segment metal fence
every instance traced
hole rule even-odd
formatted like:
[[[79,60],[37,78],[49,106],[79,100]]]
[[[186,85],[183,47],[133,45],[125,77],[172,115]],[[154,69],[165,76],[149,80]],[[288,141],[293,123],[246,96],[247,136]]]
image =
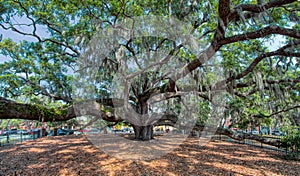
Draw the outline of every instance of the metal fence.
[[[31,132],[27,134],[19,133],[21,134],[10,134],[0,135],[0,147],[4,146],[18,143],[28,140],[34,140],[41,137],[41,132],[39,131],[33,131],[35,132]]]
[[[245,144],[253,147],[257,147],[266,149],[273,150],[278,152],[285,153],[287,155],[293,154],[299,157],[300,153],[300,151],[298,150],[291,150],[288,148],[281,148],[274,146],[269,145],[253,140],[249,139],[245,139],[241,141],[235,140],[225,135],[216,135],[212,138],[215,140],[220,140],[234,143]],[[268,136],[264,137],[270,140],[276,140],[281,139],[280,137],[270,136]]]

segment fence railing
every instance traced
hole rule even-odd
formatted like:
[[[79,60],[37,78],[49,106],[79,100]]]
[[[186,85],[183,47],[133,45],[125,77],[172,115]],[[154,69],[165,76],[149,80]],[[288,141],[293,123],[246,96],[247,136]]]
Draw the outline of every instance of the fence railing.
[[[0,147],[8,145],[14,144],[28,140],[34,140],[41,137],[41,131],[32,131],[34,132],[30,132],[25,134],[21,133],[17,134],[8,134],[0,135]]]
[[[225,135],[216,135],[212,138],[215,140],[220,140],[234,143],[245,144],[250,146],[262,148],[276,151],[284,153],[288,155],[289,154],[294,154],[298,157],[300,155],[300,151],[296,150],[297,151],[291,150],[288,148],[281,148],[274,146],[269,145],[258,141],[249,139],[245,139],[241,141],[237,140],[235,140]],[[280,137],[268,136],[264,137],[270,140],[277,140],[282,138]]]

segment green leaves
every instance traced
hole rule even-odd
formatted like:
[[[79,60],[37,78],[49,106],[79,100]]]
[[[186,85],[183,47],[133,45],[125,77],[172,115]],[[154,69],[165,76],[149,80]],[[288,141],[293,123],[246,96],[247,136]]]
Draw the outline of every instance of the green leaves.
[[[214,41],[216,30],[221,23],[218,12],[219,1],[201,1],[139,0],[111,0],[95,1],[91,0],[81,1],[68,0],[62,1],[22,1],[0,0],[1,28],[28,37],[33,40],[17,42],[13,39],[4,38],[0,43],[0,53],[9,59],[0,64],[0,96],[11,97],[38,95],[49,97],[53,100],[66,100],[62,97],[72,98],[71,84],[74,78],[74,70],[77,66],[76,62],[89,42],[98,31],[113,26],[118,26],[118,22],[124,19],[131,19],[135,16],[152,15],[167,17],[172,16],[182,21],[194,30],[187,31],[196,38],[198,43],[204,51],[197,51],[196,55],[183,46],[175,55],[180,67],[197,61],[202,53],[211,45],[219,50],[215,56],[209,56],[207,64],[213,66],[198,68],[192,71],[196,72],[202,69],[205,74],[205,80],[195,73],[194,78],[201,84],[201,88],[216,82],[216,75],[207,72],[216,69],[215,65],[221,66],[226,78],[231,77],[233,78],[247,69],[256,59],[275,50],[269,45],[279,45],[293,41],[292,37],[280,38],[270,35],[257,34],[256,38],[247,38],[218,48],[218,41]],[[268,116],[275,112],[283,109],[288,105],[299,104],[299,81],[294,81],[300,77],[299,59],[291,56],[287,57],[287,52],[299,53],[299,44],[284,50],[284,52],[276,56],[262,58],[247,74],[229,83],[228,114],[237,116],[234,122],[239,125],[245,127],[251,123],[270,125],[274,121]],[[252,32],[256,32],[266,26],[273,25],[299,30],[299,22],[298,2],[268,9],[261,13],[253,12],[249,9],[242,11],[233,19],[228,19],[228,25],[219,27],[224,28],[225,38]],[[125,50],[128,58],[155,50],[170,51],[181,41],[166,40],[162,37],[144,36],[145,37],[134,38],[129,41],[124,40],[122,45],[129,47],[135,52]],[[114,56],[115,51],[111,51],[111,56],[104,61],[96,76],[95,84],[102,84],[97,91],[96,97],[108,97],[111,82],[114,76],[114,72],[119,69],[120,63]],[[161,90],[167,91],[168,75],[155,85],[149,83],[165,74],[147,73],[143,74],[144,79],[134,80],[135,83],[141,83],[136,88],[140,95],[145,91],[162,85]],[[253,0],[242,1],[238,0],[232,0],[230,9],[233,13],[235,7],[244,4],[250,4],[252,8],[257,2]],[[202,121],[206,119],[208,105],[205,101],[200,103]],[[172,65],[161,65],[162,71],[169,72]],[[153,61],[146,57],[138,63],[142,65]],[[179,80],[176,84],[178,88],[183,87],[186,83]],[[135,68],[130,67],[129,70],[133,72]],[[164,27],[169,30],[169,25]],[[272,39],[274,42],[268,45]]]
[[[296,154],[295,158],[299,157],[296,155],[299,155],[298,151],[300,148],[300,130],[299,126],[290,126],[286,131],[287,135],[282,138],[282,142],[286,144],[288,148],[292,150],[293,154],[291,155]]]

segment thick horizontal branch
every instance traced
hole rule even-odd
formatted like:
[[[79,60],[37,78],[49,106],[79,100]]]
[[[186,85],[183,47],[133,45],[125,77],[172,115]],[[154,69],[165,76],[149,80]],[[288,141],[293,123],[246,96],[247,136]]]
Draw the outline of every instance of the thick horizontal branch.
[[[96,101],[91,102],[87,102],[79,103],[66,107],[49,108],[41,105],[35,104],[24,104],[20,103],[0,97],[0,119],[19,119],[36,120],[44,122],[51,121],[64,121],[72,119],[81,116],[85,116],[89,115],[102,118],[104,120],[112,122],[118,122],[124,120],[119,117],[115,116],[109,112],[101,112],[101,105],[95,102]]]
[[[256,13],[262,12],[268,9],[275,7],[279,7],[285,5],[290,4],[297,1],[298,0],[271,0],[271,1],[267,3],[262,5],[252,4],[242,4],[235,7],[234,10],[230,13],[232,14],[236,13],[236,9],[241,9],[243,11],[257,12]]]
[[[267,118],[268,117],[272,117],[272,116],[280,114],[284,112],[287,112],[294,109],[299,109],[300,107],[300,105],[296,105],[296,106],[291,107],[284,109],[283,109],[279,111],[273,112],[272,114],[268,115],[258,114],[260,115],[254,115],[254,117],[260,117],[261,118],[262,117]]]
[[[259,30],[252,32],[250,32],[225,38],[218,42],[218,45],[224,45],[240,41],[248,40],[252,39],[261,38],[272,34],[276,34],[283,35],[295,38],[300,39],[300,31],[295,29],[290,29],[284,28],[277,26],[273,25],[269,25],[271,26],[268,26]]]
[[[254,140],[262,143],[265,144],[278,147],[286,147],[287,145],[288,144],[284,143],[279,139],[273,139],[267,138],[257,135],[245,133],[238,133],[235,131],[231,130],[227,128],[220,127],[214,126],[205,125],[201,124],[196,124],[193,129],[193,130],[197,131],[213,133],[214,135],[219,134],[227,136],[235,140],[242,141],[243,141],[246,139]],[[171,121],[164,120],[166,121],[160,121],[156,124],[154,125],[162,125],[175,126],[176,122]],[[184,129],[184,127],[181,128]],[[190,127],[186,128],[189,129],[189,128]]]
[[[232,9],[228,16],[228,20],[231,21],[236,21],[240,18],[240,14],[238,13],[242,12],[259,13],[266,11],[269,9],[276,7],[280,7],[297,1],[295,0],[271,0],[273,1],[269,1],[269,2],[262,5],[258,4],[241,4],[237,6]]]
[[[286,147],[286,144],[284,143],[279,139],[273,139],[267,138],[257,135],[246,133],[238,133],[233,131],[229,129],[224,129],[226,128],[218,127],[215,134],[220,134],[225,135],[235,140],[242,141],[244,141],[246,139],[254,140],[259,142],[265,144],[278,147]]]
[[[300,83],[300,76],[299,78],[293,79],[285,79],[275,80],[271,80],[265,79],[267,80],[263,80],[262,79],[263,83],[270,84],[275,84],[288,83],[297,84],[295,83]],[[250,81],[246,83],[238,83],[234,85],[234,87],[235,89],[240,88],[250,87],[251,86],[256,84],[256,82],[252,81]]]
[[[76,106],[71,106],[67,108],[55,109],[51,108],[47,108],[36,105],[22,104],[9,100],[0,97],[0,119],[11,119],[15,118],[20,119],[35,120],[44,121],[42,122],[51,121],[63,121],[71,119],[81,115],[86,114],[93,115],[95,119],[101,119],[112,122],[119,122],[124,120],[122,118],[118,118],[113,115],[106,114],[99,111],[97,106],[90,107],[91,103],[83,104]],[[228,129],[220,128],[222,127],[215,128],[205,128],[212,130],[217,134],[222,134],[230,137],[236,140],[241,141],[245,139],[250,139],[254,140],[270,145],[280,147],[286,145],[279,140],[271,140],[255,135],[243,133],[236,133]],[[174,126],[178,120],[176,116],[172,115],[162,115],[161,119],[157,119],[157,123],[153,125],[167,125]],[[202,131],[205,127],[197,124],[193,129]],[[300,106],[296,106],[291,108],[285,110],[285,111],[297,108],[299,108]],[[84,109],[84,113],[80,112]]]
[[[201,124],[196,124],[196,125],[194,128],[195,131],[211,132],[212,133],[220,135],[224,135],[229,137],[235,140],[239,141],[243,141],[246,139],[254,140],[262,143],[265,144],[278,147],[286,147],[286,144],[284,143],[279,139],[273,139],[267,138],[257,135],[246,133],[237,133],[236,131],[230,130],[231,129],[221,127],[205,126]]]
[[[40,105],[24,104],[18,103],[14,101],[8,100],[4,98],[0,97],[0,119],[25,119],[29,120],[48,121],[63,121],[68,120],[74,118],[73,114],[72,109],[66,108],[47,108]]]

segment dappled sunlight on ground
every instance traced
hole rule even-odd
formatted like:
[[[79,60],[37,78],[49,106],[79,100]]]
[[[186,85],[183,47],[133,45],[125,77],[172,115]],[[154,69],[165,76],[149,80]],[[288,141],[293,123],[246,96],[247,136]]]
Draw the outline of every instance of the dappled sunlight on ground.
[[[91,142],[102,151],[106,153],[119,159],[132,160],[149,160],[158,158],[164,155],[178,147],[183,141],[185,137],[181,135],[160,136],[153,140],[147,141],[140,141],[132,140],[115,135],[111,134],[91,134],[86,136],[90,142]]]
[[[4,147],[0,148],[0,175],[73,175],[158,175],[249,175],[298,175],[300,172],[300,162],[283,160],[278,157],[278,153],[244,145],[217,141],[218,142],[211,142],[206,145],[200,146],[198,140],[194,138],[189,138],[181,145],[174,148],[158,158],[150,160],[122,160],[107,153],[103,152],[99,146],[95,146],[84,136],[72,136],[46,137],[32,141],[28,141],[18,145],[10,147]],[[111,143],[102,143],[113,149],[122,147],[135,149],[137,144],[133,140],[131,146],[122,146],[121,141],[111,141]],[[166,151],[168,146],[173,141],[167,141],[164,146],[163,142],[152,147],[166,147],[163,151]],[[140,157],[147,157],[147,153],[151,146],[147,146],[145,142],[145,153],[139,153]],[[119,152],[125,156],[126,150]],[[143,145],[141,145],[138,150],[142,149]]]

